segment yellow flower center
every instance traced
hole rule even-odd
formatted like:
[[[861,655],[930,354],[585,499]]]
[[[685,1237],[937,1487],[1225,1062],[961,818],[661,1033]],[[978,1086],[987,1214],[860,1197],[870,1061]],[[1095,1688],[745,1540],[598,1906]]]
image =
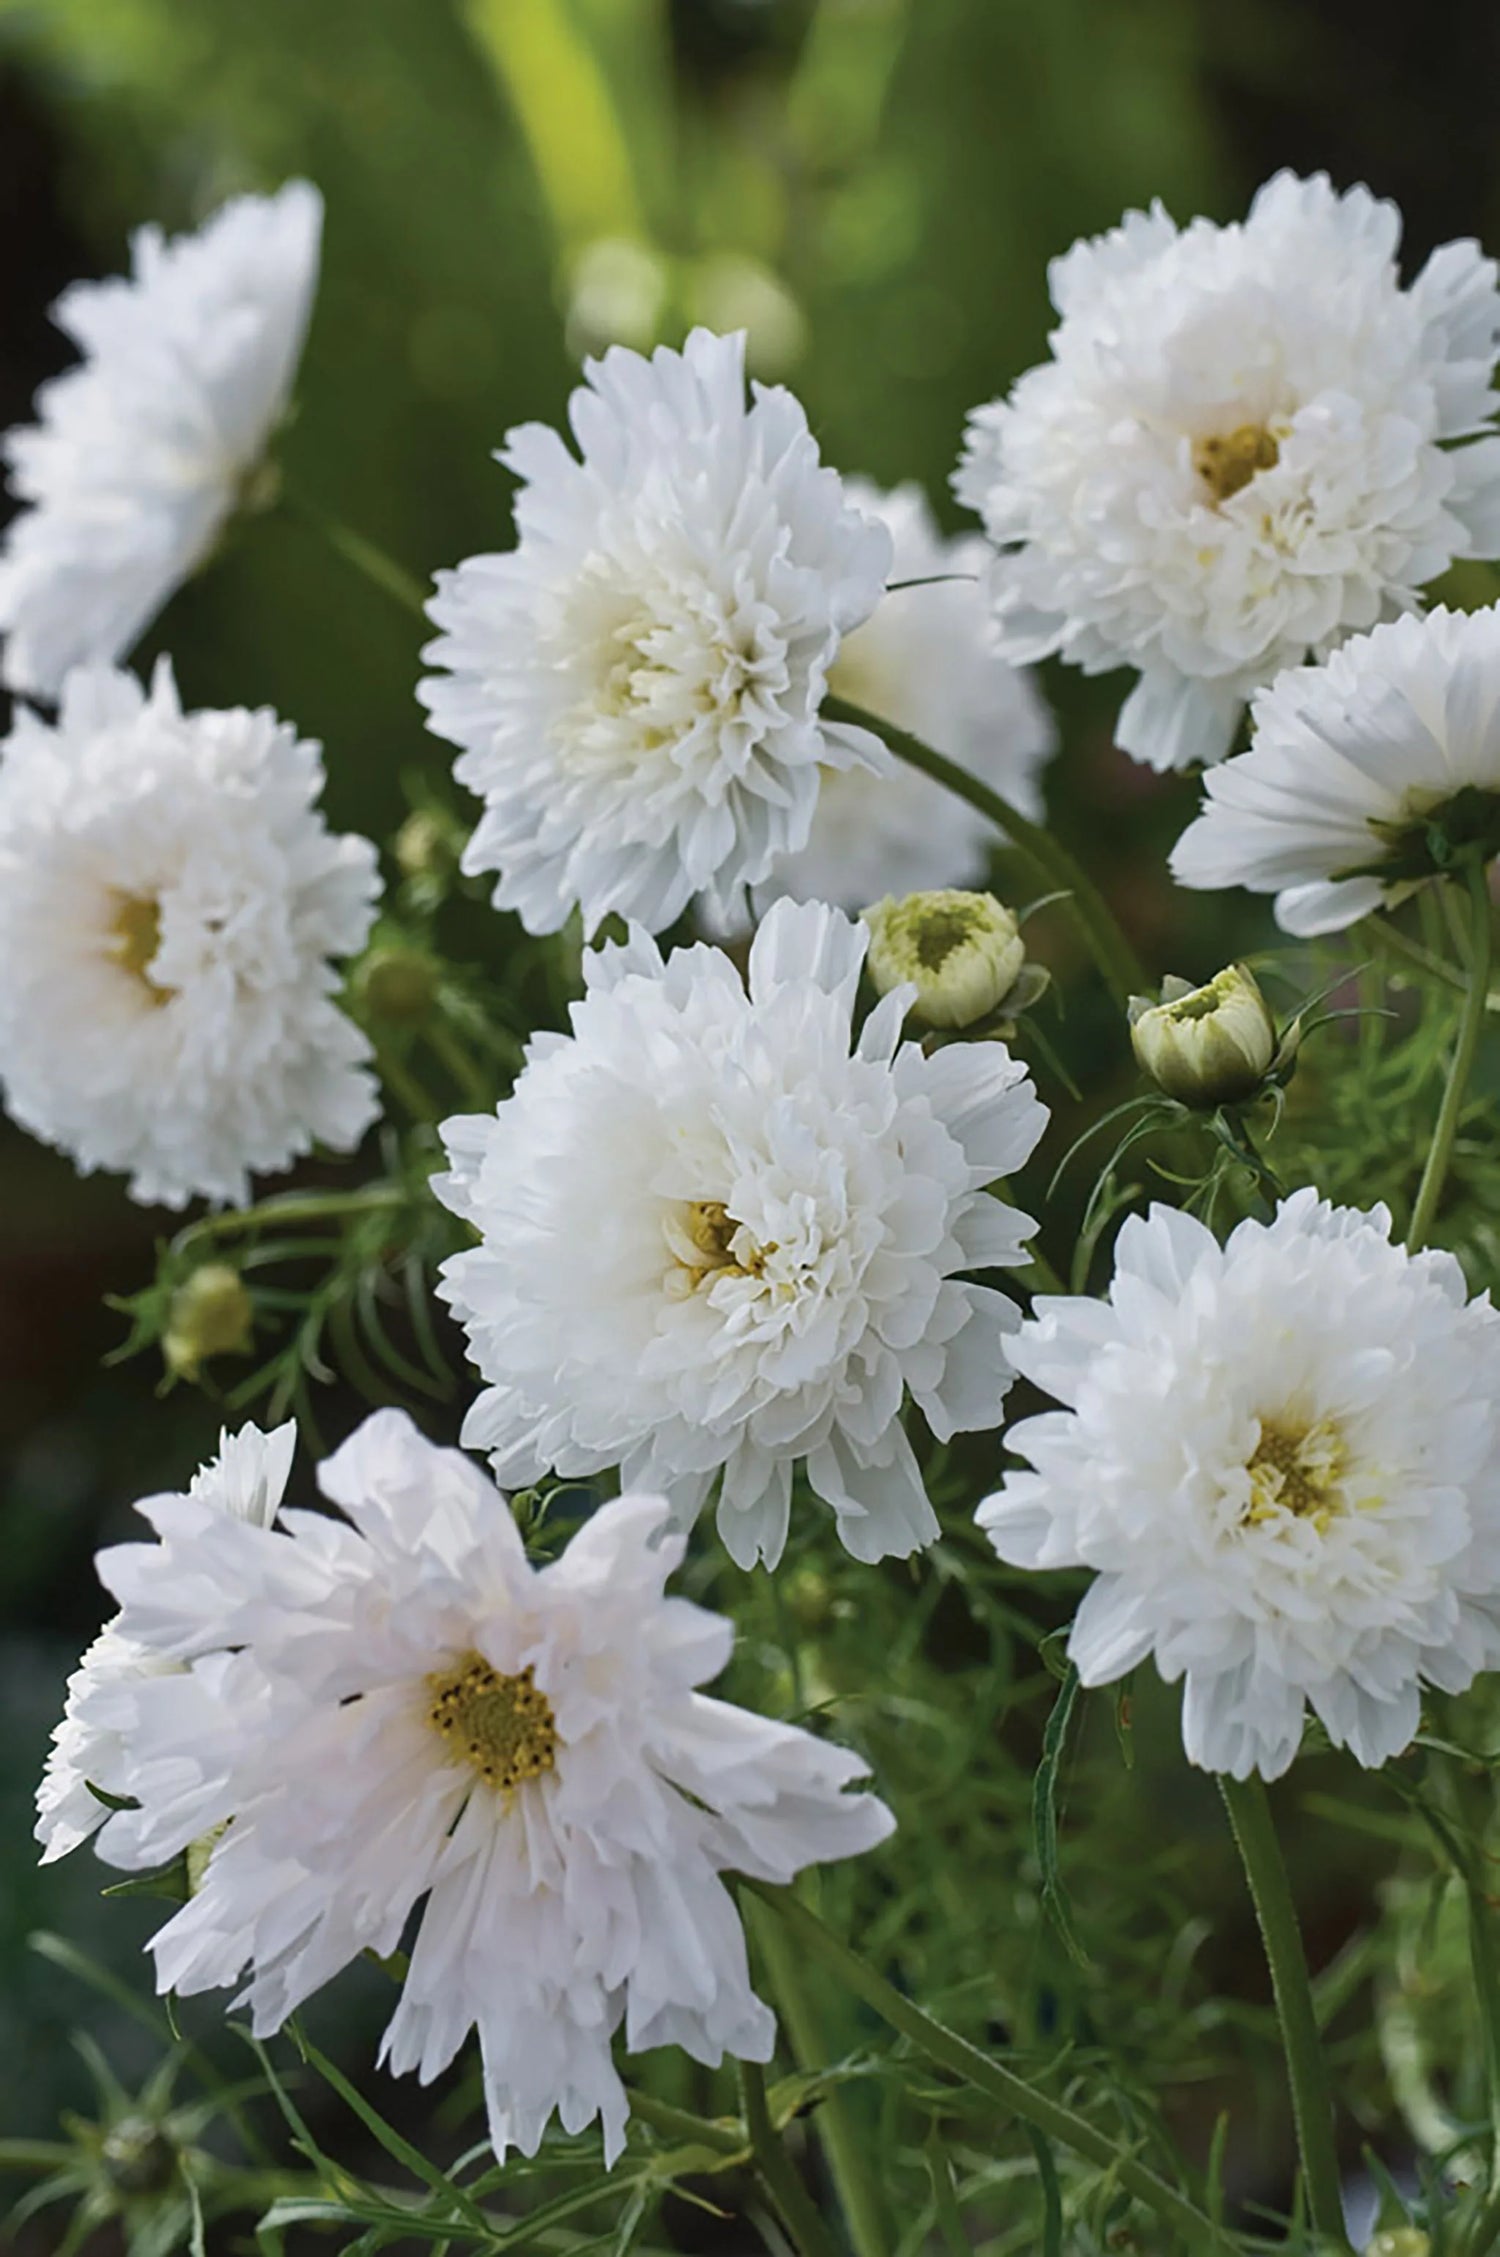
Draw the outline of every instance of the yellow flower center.
[[[122,969],[136,980],[155,1004],[166,1002],[170,991],[151,977],[149,968],[156,958],[161,942],[160,905],[156,897],[118,892],[114,895],[113,915],[110,922],[107,952]]]
[[[1215,505],[1220,505],[1247,486],[1259,471],[1275,466],[1279,456],[1278,441],[1263,425],[1245,424],[1226,434],[1205,436],[1196,442],[1193,451],[1193,466],[1212,494]]]
[[[684,1297],[708,1279],[721,1274],[760,1276],[775,1245],[759,1246],[721,1200],[701,1199],[678,1203],[666,1213],[663,1222],[664,1235],[676,1266],[670,1289]]]
[[[1302,1427],[1285,1426],[1263,1419],[1260,1423],[1260,1437],[1246,1468],[1250,1474],[1251,1502],[1245,1517],[1248,1524],[1257,1525],[1284,1511],[1312,1522],[1321,1532],[1344,1505],[1341,1487],[1347,1456],[1341,1435],[1332,1421],[1320,1421]]]
[[[432,1698],[427,1718],[454,1759],[468,1763],[487,1784],[508,1791],[556,1767],[556,1718],[546,1695],[536,1688],[531,1664],[517,1675],[502,1675],[472,1650],[449,1672],[432,1674],[427,1681]]]

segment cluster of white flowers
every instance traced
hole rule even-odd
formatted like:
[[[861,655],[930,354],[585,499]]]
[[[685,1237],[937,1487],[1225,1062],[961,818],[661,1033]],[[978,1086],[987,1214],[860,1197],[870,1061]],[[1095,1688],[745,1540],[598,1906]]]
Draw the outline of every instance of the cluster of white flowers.
[[[743,1937],[724,1871],[785,1883],[802,1867],[869,1849],[891,1831],[891,1815],[872,1794],[845,1791],[865,1768],[851,1752],[703,1695],[734,1643],[730,1623],[664,1591],[684,1552],[661,1499],[632,1493],[600,1508],[555,1561],[531,1566],[505,1499],[462,1455],[429,1445],[401,1413],[376,1412],[319,1471],[323,1492],[348,1518],[293,1512],[274,1525],[292,1437],[241,1436],[185,1498],[151,1498],[140,1507],[160,1541],[114,1548],[99,1565],[123,1612],[76,1678],[38,1828],[55,1856],[88,1832],[81,1777],[136,1798],[99,1829],[100,1853],[128,1871],[197,1847],[195,1893],[152,1941],[161,1988],[185,1994],[238,1985],[263,2036],[365,1950],[394,1954],[419,1903],[421,1919],[383,2052],[392,2069],[433,2079],[477,2028],[493,2146],[533,2154],[553,2113],[573,2132],[602,2117],[607,2160],[618,2156],[629,2110],[610,2050],[617,2029],[634,2052],[670,2042],[702,2061],[770,2058],[775,2021],[751,1989]]]
[[[1159,205],[1053,263],[1053,357],[972,418],[956,488],[998,547],[992,582],[1001,649],[1018,662],[1057,652],[1090,672],[1129,665],[1141,676],[1119,716],[1118,744],[1158,769],[1219,760],[1229,751],[1246,695],[1281,671],[1418,602],[1420,590],[1458,556],[1500,556],[1500,439],[1490,433],[1500,313],[1495,264],[1468,241],[1442,247],[1407,288],[1398,275],[1399,213],[1361,187],[1337,195],[1326,178],[1279,174],[1257,194],[1245,223],[1222,227],[1200,219],[1181,231]]]
[[[1475,245],[1448,245],[1403,287],[1393,207],[1282,174],[1231,228],[1138,214],[1056,264],[1054,358],[973,419],[958,486],[989,538],[946,541],[915,487],[886,494],[828,470],[791,394],[745,383],[743,339],[695,331],[680,352],[610,350],[571,399],[576,452],[540,424],[510,433],[517,545],[439,575],[421,701],[483,807],[463,860],[536,935],[624,916],[628,941],[587,950],[569,1031],[538,1034],[497,1110],[441,1124],[450,1169],[431,1188],[475,1233],[440,1281],[485,1383],[462,1429],[508,1488],[617,1471],[621,1488],[547,1565],[532,1566],[507,1498],[471,1461],[379,1411],[319,1470],[331,1513],[279,1514],[295,1437],[245,1428],[186,1493],[141,1506],[160,1540],[100,1555],[120,1609],[75,1672],[38,1801],[47,1858],[85,1842],[128,1870],[187,1855],[193,1893],[153,1940],[162,1989],[242,1988],[263,2035],[358,1955],[416,1939],[384,2057],[430,2081],[477,2029],[496,2153],[601,2119],[611,2161],[628,2117],[611,2043],[767,2060],[775,2027],[753,1990],[726,1871],[773,1882],[878,1844],[893,1824],[854,1754],[702,1694],[731,1654],[732,1626],[665,1592],[705,1504],[739,1567],[782,1560],[799,1474],[858,1561],[909,1555],[940,1535],[918,1445],[997,1427],[1017,1371],[1064,1405],[1011,1430],[1023,1460],[977,1517],[1006,1562],[1096,1571],[1070,1637],[1083,1682],[1108,1683],[1150,1658],[1183,1693],[1187,1755],[1235,1778],[1287,1769],[1311,1708],[1333,1741],[1378,1765],[1412,1738],[1424,1684],[1457,1691],[1500,1660],[1500,1324],[1451,1256],[1392,1246],[1389,1220],[1296,1196],[1227,1239],[1165,1207],[1124,1224],[1108,1299],[1041,1296],[1030,1318],[971,1272],[1025,1269],[1033,1224],[1008,1195],[1049,1115],[994,1026],[1026,963],[1016,914],[973,893],[995,835],[828,699],[919,737],[1033,818],[1053,726],[1023,661],[1136,668],[1119,741],[1158,768],[1222,760],[1252,695],[1254,744],[1216,770],[1172,864],[1184,884],[1270,891],[1288,931],[1333,931],[1452,864],[1500,854],[1500,613],[1418,615],[1423,589],[1455,557],[1500,553],[1500,438],[1490,432],[1500,290]],[[366,945],[380,888],[373,846],[325,828],[320,750],[266,710],[184,712],[166,660],[147,691],[117,661],[244,501],[295,374],[317,266],[320,199],[301,183],[229,206],[193,240],[137,239],[135,280],[70,292],[59,315],[88,355],[8,445],[20,510],[0,562],[4,679],[59,711],[21,709],[0,754],[0,1090],[14,1119],[149,1202],[247,1201],[251,1175],[359,1142],[379,1109],[368,1042],[338,1005],[339,963]],[[1184,1102],[1236,1101],[1288,1057],[1253,980],[1241,968],[1135,1009],[1139,1054]],[[694,903],[721,930],[761,908],[744,975],[728,949],[654,943]],[[1217,1080],[1204,1098],[1202,1021],[1217,1012]],[[873,926],[878,1002],[859,1013]]]

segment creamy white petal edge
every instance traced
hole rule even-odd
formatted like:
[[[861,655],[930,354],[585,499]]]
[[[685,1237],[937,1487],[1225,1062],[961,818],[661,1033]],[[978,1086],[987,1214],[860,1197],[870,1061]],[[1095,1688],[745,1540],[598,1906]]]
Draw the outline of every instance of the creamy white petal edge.
[[[1500,796],[1500,610],[1455,614],[1441,607],[1423,619],[1406,618],[1352,639],[1320,666],[1289,670],[1253,700],[1251,747],[1206,776],[1204,809],[1181,837],[1171,857],[1172,874],[1185,886],[1202,889],[1237,886],[1275,895],[1276,920],[1290,933],[1309,936],[1342,929],[1382,905],[1389,890],[1377,867],[1395,834],[1431,819],[1465,786]]]
[[[948,1045],[930,1057],[900,1034],[913,989],[893,990],[852,1038],[852,1014],[869,932],[826,905],[777,903],[750,948],[748,991],[728,956],[705,945],[663,956],[645,935],[585,956],[586,997],[572,1008],[572,1034],[538,1036],[513,1094],[493,1116],[455,1118],[442,1129],[453,1171],[433,1186],[482,1241],[444,1265],[440,1291],[465,1327],[486,1387],[465,1423],[464,1441],[490,1452],[498,1478],[512,1486],[619,1465],[623,1484],[663,1492],[686,1527],[718,1484],[718,1529],[736,1562],[776,1564],[784,1548],[796,1466],[835,1514],[841,1541],[861,1560],[910,1553],[939,1532],[900,1413],[909,1394],[938,1438],[999,1424],[1010,1374],[1005,1343],[1019,1312],[1004,1294],[960,1279],[969,1269],[1025,1265],[1032,1221],[984,1189],[1028,1158],[1048,1119],[1021,1064],[999,1042]]]
[[[1160,1206],[1123,1225],[1108,1300],[1042,1298],[1010,1350],[1017,1368],[1065,1406],[1011,1428],[1007,1444],[1030,1464],[980,1507],[978,1519],[1002,1559],[1026,1568],[1085,1566],[1099,1571],[1073,1625],[1069,1650],[1086,1685],[1109,1683],[1151,1657],[1166,1681],[1184,1680],[1183,1735],[1192,1762],[1236,1777],[1281,1775],[1295,1758],[1309,1706],[1335,1742],[1372,1767],[1404,1749],[1418,1728],[1423,1682],[1456,1693],[1500,1659],[1500,1320],[1486,1295],[1469,1302],[1459,1263],[1444,1251],[1411,1255],[1389,1242],[1389,1213],[1332,1208],[1307,1189],[1284,1201],[1270,1226],[1246,1220],[1221,1248],[1201,1222]]]
[[[830,692],[912,734],[958,763],[1033,820],[1042,814],[1040,771],[1057,744],[1053,719],[1031,671],[1013,666],[997,652],[985,581],[990,552],[981,535],[945,539],[920,486],[907,482],[887,492],[858,477],[845,480],[846,500],[888,528],[893,541],[892,585],[869,620],[845,639],[828,678]],[[780,859],[756,897],[761,908],[779,896],[827,901],[854,913],[883,897],[945,886],[965,887],[981,880],[1002,837],[985,815],[899,758],[887,775],[859,767],[824,772],[807,846]]]
[[[121,1635],[155,1631],[164,1599],[182,1624],[239,1647],[197,1658],[184,1673],[136,1681],[128,1736],[141,1808],[132,1838],[112,1819],[99,1846],[126,1865],[149,1863],[231,1816],[194,1897],[153,1939],[159,1987],[189,1993],[238,1984],[263,2036],[362,1951],[394,1952],[425,1897],[383,2059],[429,2082],[477,2028],[493,2145],[534,2153],[554,2111],[571,2133],[602,2117],[607,2160],[620,2153],[628,2105],[610,2051],[618,2030],[631,2051],[676,2044],[704,2063],[770,2057],[775,2022],[750,1987],[743,1934],[722,1871],[785,1883],[804,1865],[857,1854],[887,1837],[893,1820],[872,1794],[845,1791],[866,1769],[856,1754],[697,1692],[729,1659],[733,1625],[663,1590],[684,1551],[660,1499],[628,1494],[600,1509],[550,1565],[530,1566],[505,1499],[467,1458],[429,1445],[402,1413],[380,1411],[319,1471],[322,1488],[348,1519],[293,1511],[272,1531],[161,1500],[145,1509],[161,1540],[101,1554],[100,1572],[122,1602]],[[552,1736],[546,1758],[515,1786],[492,1785],[438,1718],[464,1671],[489,1689],[462,1727],[497,1745],[518,1693]]]
[[[1117,742],[1137,758],[1165,770],[1226,755],[1248,693],[1280,672],[1409,607],[1454,557],[1500,554],[1500,443],[1491,428],[1500,303],[1495,264],[1468,240],[1440,247],[1408,288],[1399,277],[1400,212],[1360,186],[1338,195],[1323,175],[1304,180],[1284,171],[1259,190],[1244,224],[1176,226],[1159,204],[1054,262],[1052,359],[1022,376],[1010,396],[974,413],[955,486],[999,548],[992,581],[1002,650],[1019,662],[1056,652],[1090,672],[1130,665],[1141,675],[1118,720]]]
[[[128,1745],[137,1689],[145,1678],[180,1672],[205,1628],[191,1607],[182,1613],[179,1592],[163,1592],[161,1607],[138,1615],[133,1635],[125,1636],[113,1621],[104,1627],[69,1678],[64,1715],[57,1727],[37,1795],[35,1837],[44,1846],[43,1864],[66,1855],[107,1824],[115,1827],[115,1843],[129,1843],[137,1822],[134,1813],[111,1814],[89,1783],[118,1798],[139,1792],[139,1760]],[[296,1444],[296,1426],[290,1422],[267,1435],[250,1423],[234,1434],[221,1434],[219,1456],[199,1470],[184,1497],[156,1501],[185,1507],[188,1521],[224,1515],[261,1528],[272,1525],[284,1494]],[[215,1643],[223,1634],[217,1625],[208,1634]]]
[[[317,282],[323,206],[316,188],[296,180],[269,198],[245,196],[228,203],[196,233],[167,241],[154,226],[137,231],[131,277],[75,284],[58,300],[53,316],[84,359],[39,389],[37,425],[11,430],[4,443],[12,493],[21,505],[0,551],[0,632],[5,633],[4,681],[11,690],[55,698],[73,665],[112,662],[127,653],[179,585],[205,560],[288,405]]]
[[[435,732],[462,749],[454,774],[485,802],[463,862],[469,873],[498,872],[494,898],[537,934],[558,930],[577,906],[589,933],[612,911],[660,931],[701,891],[730,916],[735,888],[763,880],[779,856],[806,845],[823,770],[886,770],[889,756],[869,732],[822,723],[818,712],[841,641],[880,601],[891,553],[888,533],[849,506],[837,473],[822,466],[801,405],[786,390],[755,385],[745,406],[744,338],[694,330],[680,353],[661,347],[649,360],[621,346],[589,364],[569,406],[577,458],[553,429],[530,423],[511,432],[499,459],[518,477],[516,549],[441,572],[429,613],[442,632],[423,655],[441,670],[419,688]]]
[[[338,1007],[336,961],[364,945],[379,890],[376,851],[364,838],[330,835],[318,806],[324,776],[320,749],[266,709],[183,713],[168,661],[159,661],[148,696],[130,673],[79,668],[68,677],[55,727],[22,707],[0,758],[0,1094],[12,1117],[79,1165],[128,1172],[133,1198],[180,1209],[192,1196],[243,1205],[252,1174],[283,1169],[315,1143],[351,1150],[379,1112],[366,1037]]]

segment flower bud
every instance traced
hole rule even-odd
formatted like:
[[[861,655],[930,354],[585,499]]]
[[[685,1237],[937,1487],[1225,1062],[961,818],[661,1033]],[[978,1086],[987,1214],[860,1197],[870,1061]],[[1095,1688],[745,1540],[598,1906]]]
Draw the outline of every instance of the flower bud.
[[[224,1263],[207,1263],[194,1270],[172,1296],[161,1346],[171,1376],[194,1382],[204,1361],[223,1354],[248,1354],[253,1344],[253,1303],[237,1271]]]
[[[1163,982],[1161,1002],[1130,998],[1129,1017],[1133,1048],[1139,1065],[1169,1097],[1205,1110],[1246,1097],[1264,1081],[1278,1050],[1274,1018],[1249,970],[1233,964],[1201,988],[1170,976]]]
[[[134,2197],[164,2192],[176,2179],[179,2166],[178,2152],[162,2127],[143,2115],[126,2115],[113,2124],[101,2140],[99,2152],[111,2190],[118,2195]]]
[[[445,877],[457,866],[457,852],[447,827],[437,814],[427,809],[416,809],[404,820],[393,841],[393,854],[402,876],[409,880]]]
[[[1365,2257],[1429,2257],[1431,2245],[1428,2235],[1419,2228],[1404,2225],[1377,2232],[1366,2245]]]
[[[425,1023],[436,1003],[439,985],[439,969],[432,959],[421,950],[397,943],[378,944],[360,962],[353,975],[352,987],[355,1006],[362,1016],[390,1027],[415,1028]]]
[[[1015,916],[990,894],[940,889],[881,901],[861,914],[872,935],[867,961],[871,982],[881,995],[907,982],[918,990],[913,1010],[934,1027],[957,1028],[968,1026],[992,1013],[1012,991],[1025,962],[1025,949]]]

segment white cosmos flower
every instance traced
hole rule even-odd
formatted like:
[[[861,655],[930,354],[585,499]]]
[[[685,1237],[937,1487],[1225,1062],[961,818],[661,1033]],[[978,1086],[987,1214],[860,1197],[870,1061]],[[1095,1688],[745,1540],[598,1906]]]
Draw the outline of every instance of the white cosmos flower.
[[[207,1520],[169,1502],[148,1509],[163,1542],[104,1553],[100,1570],[123,1603],[122,1630],[155,1626],[163,1598],[214,1638],[227,1618],[242,1649],[145,1687],[132,1743],[147,1800],[153,1771],[199,1757],[200,1803],[234,1820],[213,1850],[197,1893],[153,1940],[160,1988],[189,1993],[240,1983],[263,2036],[364,1949],[391,1954],[426,1899],[383,2058],[430,2081],[478,2027],[492,2141],[533,2153],[554,2110],[571,2132],[602,2116],[607,2159],[619,2155],[628,2105],[610,2056],[616,2030],[632,2051],[672,2043],[706,2063],[771,2055],[774,2019],[750,1988],[743,1935],[722,1871],[786,1883],[803,1865],[858,1853],[885,1838],[893,1821],[873,1795],[842,1791],[865,1770],[855,1754],[698,1693],[731,1654],[733,1625],[663,1591],[684,1550],[660,1499],[626,1495],[600,1509],[551,1565],[531,1567],[504,1499],[469,1460],[426,1443],[403,1413],[377,1412],[320,1471],[321,1486],[353,1523],[291,1513],[283,1533]],[[172,1843],[161,1826],[129,1863]]]
[[[1052,359],[1022,376],[1009,398],[976,411],[955,485],[999,548],[993,583],[1002,647],[1016,661],[1058,652],[1090,672],[1130,665],[1141,675],[1118,720],[1118,743],[1162,770],[1225,756],[1247,694],[1285,668],[1417,603],[1417,592],[1459,556],[1500,554],[1500,440],[1489,434],[1500,309],[1495,266],[1471,241],[1442,246],[1406,288],[1397,267],[1401,215],[1361,186],[1337,195],[1326,178],[1279,174],[1258,192],[1245,223],[1176,226],[1159,204],[1054,261]]]
[[[847,500],[889,528],[893,541],[892,585],[869,620],[845,640],[828,678],[830,692],[919,737],[1006,797],[1026,817],[1042,814],[1038,771],[1056,746],[1054,722],[1030,672],[1013,666],[997,653],[984,581],[990,553],[982,537],[943,538],[920,486],[908,482],[888,492],[853,477],[844,482]],[[980,881],[1000,836],[986,817],[912,766],[898,759],[888,775],[858,767],[825,772],[807,845],[779,861],[759,895],[826,900],[852,912],[886,896]]]
[[[244,196],[225,205],[198,233],[166,241],[154,226],[135,234],[131,278],[73,284],[55,306],[54,317],[85,359],[42,387],[37,397],[38,424],[10,432],[4,446],[13,494],[22,505],[0,552],[0,631],[7,635],[3,678],[10,689],[54,698],[72,665],[115,661],[129,650],[176,589],[203,563],[259,465],[294,382],[317,277],[323,204],[316,188],[298,180],[271,197]]]
[[[464,1441],[489,1450],[499,1479],[516,1485],[619,1465],[623,1485],[665,1492],[685,1527],[719,1483],[718,1529],[736,1562],[776,1564],[784,1547],[795,1465],[834,1512],[843,1544],[861,1560],[914,1551],[939,1533],[900,1414],[908,1392],[937,1436],[998,1425],[1009,1375],[1003,1343],[1018,1314],[1005,1295],[959,1279],[969,1269],[1025,1263],[1030,1220],[983,1189],[1029,1156],[1047,1119],[1022,1066],[999,1042],[946,1047],[930,1057],[899,1036],[914,990],[898,988],[871,1013],[851,1054],[851,1015],[869,932],[825,905],[779,902],[750,949],[748,994],[728,956],[702,945],[662,958],[647,936],[589,955],[570,1036],[539,1036],[513,1095],[491,1116],[454,1119],[442,1131],[454,1172],[433,1186],[482,1241],[444,1265],[442,1285],[489,1385],[467,1418]]]
[[[443,632],[424,655],[445,671],[420,685],[433,730],[463,749],[454,771],[486,804],[463,860],[468,872],[498,872],[494,898],[536,933],[556,931],[579,906],[589,933],[612,910],[661,931],[702,891],[729,911],[734,888],[765,878],[778,856],[806,844],[823,770],[857,766],[883,773],[889,757],[870,733],[820,722],[819,709],[841,638],[870,615],[880,598],[890,557],[889,535],[849,507],[838,475],[822,466],[802,408],[787,390],[756,385],[745,407],[742,338],[694,330],[681,353],[661,348],[648,360],[620,346],[590,364],[569,408],[578,458],[555,431],[534,423],[513,430],[499,459],[523,482],[515,504],[517,548],[440,573],[430,615]]]
[[[1014,1426],[1007,1442],[1034,1470],[1011,1475],[977,1515],[1000,1557],[1024,1568],[1088,1566],[1098,1573],[1073,1625],[1069,1651],[1086,1685],[1110,1683],[1151,1657],[1165,1680],[1185,1679],[1182,1730],[1189,1759],[1216,1772],[1276,1778],[1294,1759],[1309,1706],[1334,1740],[1371,1767],[1399,1752],[1418,1729],[1423,1682],[1454,1693],[1500,1660],[1500,1321],[1486,1296],[1469,1302],[1459,1263],[1444,1251],[1412,1255],[1389,1242],[1389,1213],[1332,1208],[1306,1189],[1282,1203],[1272,1224],[1244,1221],[1221,1248],[1200,1222],[1160,1206],[1122,1227],[1109,1299],[1042,1299],[1010,1350],[1018,1369],[1066,1406]]]
[[[134,1842],[140,1822],[132,1811],[115,1814],[91,1791],[94,1785],[119,1798],[138,1794],[141,1767],[130,1743],[138,1695],[145,1679],[181,1673],[182,1622],[172,1614],[165,1621],[141,1619],[128,1637],[111,1621],[88,1648],[68,1681],[64,1716],[52,1733],[52,1745],[37,1793],[36,1839],[44,1845],[43,1864],[69,1853],[107,1824],[111,1828],[110,1851]],[[290,1422],[268,1435],[249,1423],[236,1434],[222,1433],[218,1457],[200,1469],[183,1498],[148,1500],[185,1507],[189,1525],[220,1514],[260,1528],[272,1525],[285,1490],[295,1448],[296,1426]],[[191,1633],[217,1636],[194,1619]]]
[[[159,662],[149,695],[124,671],[79,669],[67,678],[56,727],[22,708],[0,758],[0,1095],[18,1123],[71,1155],[80,1168],[128,1171],[134,1198],[179,1208],[195,1195],[242,1204],[251,1172],[282,1169],[317,1140],[342,1150],[355,1145],[378,1111],[365,1038],[332,1000],[340,979],[331,961],[363,945],[378,890],[375,849],[363,838],[331,836],[316,805],[324,777],[319,749],[267,710],[183,713],[168,663]]]
[[[1481,846],[1489,856],[1500,851],[1500,610],[1454,614],[1441,607],[1424,618],[1404,618],[1352,639],[1321,665],[1290,670],[1254,699],[1252,747],[1206,776],[1204,809],[1179,840],[1171,858],[1172,874],[1188,888],[1238,886],[1276,895],[1276,919],[1289,933],[1312,935],[1341,929],[1384,904],[1392,889],[1437,869],[1428,841],[1434,827]]]

